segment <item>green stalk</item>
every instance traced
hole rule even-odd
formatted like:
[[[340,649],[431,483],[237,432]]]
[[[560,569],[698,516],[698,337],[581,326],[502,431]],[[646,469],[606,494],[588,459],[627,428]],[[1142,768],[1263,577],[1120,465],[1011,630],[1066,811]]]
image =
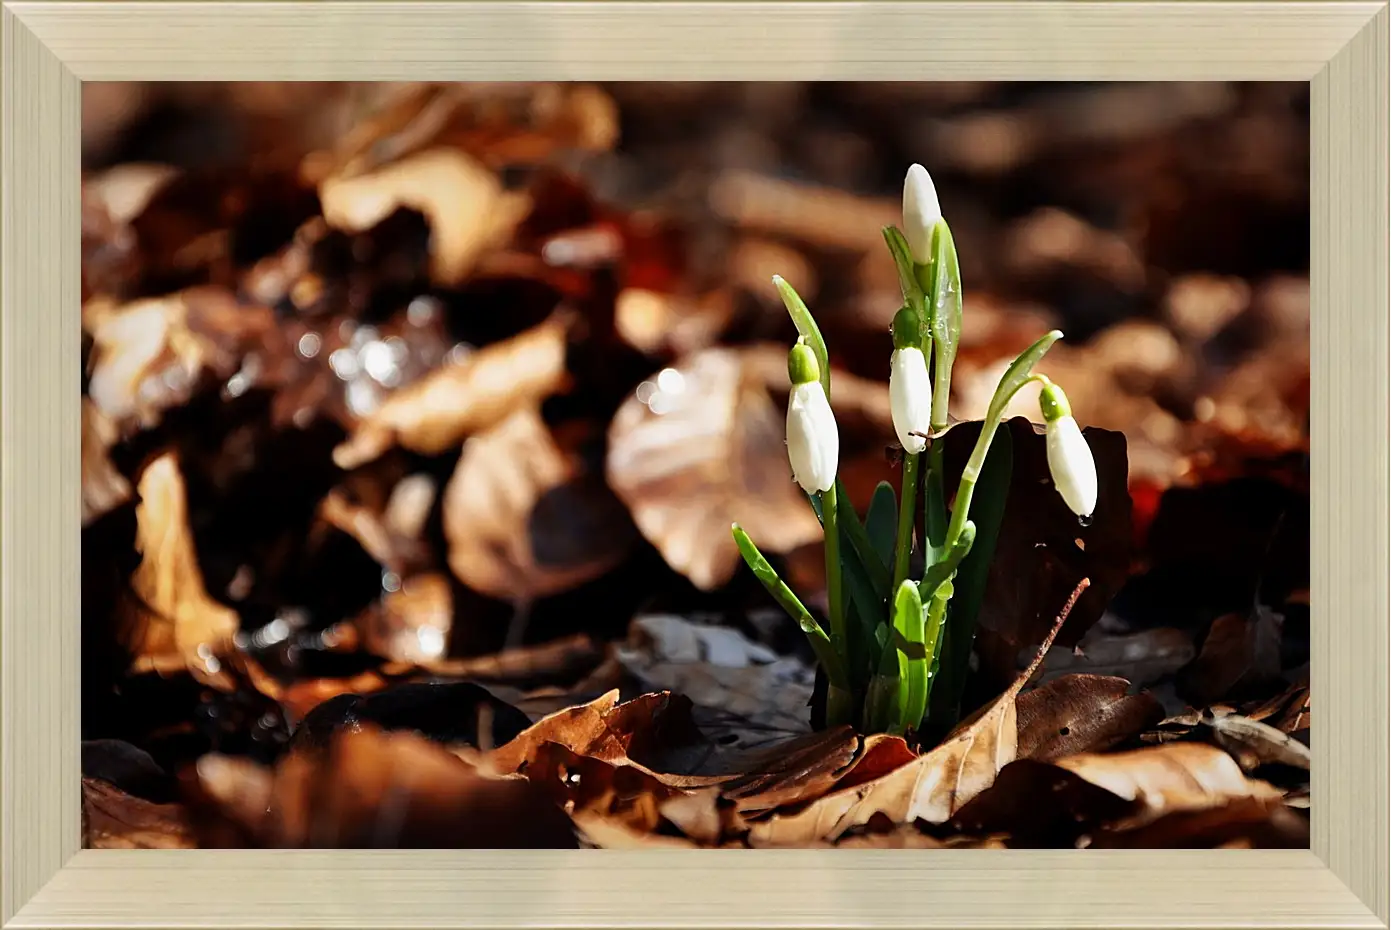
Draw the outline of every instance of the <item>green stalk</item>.
[[[830,640],[837,654],[842,657],[847,655],[847,643],[844,606],[842,594],[837,495],[834,485],[831,490],[821,494],[827,583],[828,609],[830,624]]]
[[[902,486],[895,549],[895,567],[891,591],[898,591],[903,582],[908,576],[914,524],[914,509],[916,501],[921,457],[921,453],[905,453]]]
[[[910,697],[909,713],[915,730],[920,728],[927,711],[932,688],[938,676],[943,626],[948,605],[954,593],[953,583],[948,579],[936,588],[928,605],[924,637],[925,649],[928,656],[928,669],[921,694],[913,693]]]
[[[1031,381],[1047,381],[1045,377],[1031,373],[1033,368],[1062,333],[1054,329],[1019,355],[1002,377],[993,396],[971,455],[962,473],[946,537],[946,545],[949,550],[959,537],[967,520],[972,494],[992,441],[1009,403],[1021,388]]]

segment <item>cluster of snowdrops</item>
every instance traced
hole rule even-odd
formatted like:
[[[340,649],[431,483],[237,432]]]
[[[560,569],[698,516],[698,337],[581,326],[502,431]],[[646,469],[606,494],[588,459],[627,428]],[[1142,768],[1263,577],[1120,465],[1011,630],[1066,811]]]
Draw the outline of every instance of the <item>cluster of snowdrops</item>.
[[[893,320],[889,387],[893,425],[903,452],[903,477],[899,493],[881,483],[863,521],[850,503],[837,476],[839,445],[827,349],[812,315],[795,290],[780,277],[773,280],[800,334],[787,359],[791,387],[787,410],[786,441],[793,478],[807,494],[824,528],[829,632],[805,607],[736,523],[733,534],[747,564],[809,638],[825,680],[824,726],[857,725],[865,732],[922,733],[931,707],[947,727],[956,721],[976,617],[954,606],[955,582],[968,559],[988,562],[993,544],[971,519],[972,499],[1008,403],[1024,385],[1037,382],[1051,479],[1066,505],[1085,522],[1098,502],[1094,459],[1062,389],[1033,368],[1062,333],[1050,331],[1017,357],[1001,378],[952,498],[946,495],[944,449],[952,369],[961,327],[962,291],[956,249],[931,178],[921,165],[912,165],[904,182],[902,229],[885,227],[884,237],[897,268],[904,301]],[[921,529],[916,518],[919,497],[924,502]]]

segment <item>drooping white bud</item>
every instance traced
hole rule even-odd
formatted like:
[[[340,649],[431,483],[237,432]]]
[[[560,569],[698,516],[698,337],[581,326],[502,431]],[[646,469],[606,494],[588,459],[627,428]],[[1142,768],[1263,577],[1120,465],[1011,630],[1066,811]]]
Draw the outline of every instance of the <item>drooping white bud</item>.
[[[1040,405],[1046,424],[1046,447],[1049,469],[1057,490],[1069,508],[1080,517],[1089,518],[1095,510],[1098,493],[1098,479],[1093,455],[1088,444],[1071,412],[1066,396],[1055,384],[1047,383],[1040,394]]]
[[[786,431],[788,454],[795,481],[808,493],[827,491],[834,485],[838,463],[839,447],[838,429],[829,401],[819,380],[819,367],[809,346],[797,344],[789,355],[789,372],[792,382],[787,411]]]
[[[928,171],[921,164],[912,164],[905,179],[903,197],[903,232],[913,259],[917,264],[924,265],[930,262],[932,254],[932,237],[934,228],[942,216],[938,195]]]
[[[891,357],[889,387],[893,424],[900,443],[906,452],[913,454],[921,453],[926,448],[926,439],[921,434],[931,434],[932,385],[925,357],[918,347],[896,348]]]

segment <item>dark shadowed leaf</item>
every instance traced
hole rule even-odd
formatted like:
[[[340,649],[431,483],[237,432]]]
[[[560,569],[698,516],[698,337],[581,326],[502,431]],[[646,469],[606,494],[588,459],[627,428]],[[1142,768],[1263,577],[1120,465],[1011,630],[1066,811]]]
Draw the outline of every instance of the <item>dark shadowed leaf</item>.
[[[1259,606],[1247,614],[1225,614],[1214,621],[1196,659],[1180,673],[1178,683],[1181,694],[1196,706],[1205,706],[1223,698],[1242,699],[1268,694],[1270,686],[1279,684],[1283,617],[1267,608]]]
[[[1147,694],[1128,694],[1129,682],[1121,678],[1092,675],[1068,675],[1021,694],[1017,702],[1019,736],[1018,757],[1047,761],[1084,752],[1095,752],[1108,749],[1158,723],[1164,715],[1159,701]]]
[[[1064,601],[1079,579],[1086,577],[1091,583],[1058,636],[1058,645],[1074,646],[1098,618],[1129,574],[1131,554],[1131,504],[1127,486],[1128,474],[1125,435],[1112,431],[1086,427],[1084,434],[1093,452],[1098,474],[1098,504],[1091,522],[1084,526],[1063,502],[1053,486],[1046,458],[1046,444],[1042,428],[1016,416],[999,427],[1010,431],[1013,463],[1010,488],[979,615],[979,624],[1012,644],[1026,649],[1041,641],[1050,628],[1053,606]],[[947,434],[947,490],[951,494],[980,430],[978,422],[955,425]]]
[[[236,759],[212,756],[199,760],[200,785],[221,806],[225,816],[241,825],[256,846],[306,848],[574,848],[572,824],[540,787],[523,779],[488,776],[443,748],[410,733],[388,733],[366,726],[336,735],[325,748],[292,751],[269,773]]]

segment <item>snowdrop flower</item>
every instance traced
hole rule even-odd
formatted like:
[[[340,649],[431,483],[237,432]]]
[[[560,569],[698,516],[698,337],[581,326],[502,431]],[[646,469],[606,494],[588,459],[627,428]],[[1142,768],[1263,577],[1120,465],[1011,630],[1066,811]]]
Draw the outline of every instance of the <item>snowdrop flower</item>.
[[[926,439],[921,434],[931,434],[932,386],[926,359],[921,348],[921,328],[916,314],[908,307],[902,307],[893,320],[892,333],[895,347],[891,357],[889,387],[893,424],[900,443],[906,452],[913,454],[921,453],[926,448]]]
[[[812,348],[799,342],[789,353],[788,370],[792,385],[788,403],[786,430],[788,453],[794,479],[807,493],[827,491],[833,486],[837,470],[839,449],[838,430],[829,401],[819,380],[819,366]]]
[[[1047,462],[1056,488],[1069,508],[1080,517],[1089,518],[1097,505],[1098,481],[1093,455],[1077,423],[1071,413],[1070,405],[1062,389],[1047,381],[1040,394],[1040,407],[1046,423]]]
[[[922,266],[931,261],[933,229],[942,217],[938,196],[931,178],[926,169],[921,164],[913,164],[908,171],[904,184],[903,203],[903,232],[914,261]]]

